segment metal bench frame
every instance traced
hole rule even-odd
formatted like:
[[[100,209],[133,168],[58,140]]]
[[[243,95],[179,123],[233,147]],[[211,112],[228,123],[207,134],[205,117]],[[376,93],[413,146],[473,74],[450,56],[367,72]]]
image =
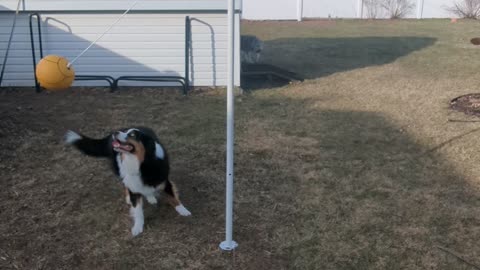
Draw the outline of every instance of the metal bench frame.
[[[112,92],[116,90],[120,81],[137,81],[160,82],[172,82],[180,84],[183,90],[183,94],[186,96],[190,87],[189,64],[189,50],[191,42],[191,21],[188,15],[185,19],[185,76],[131,76],[127,75],[118,77],[116,79],[111,76],[105,75],[76,75],[74,80],[89,81],[107,81]],[[39,48],[40,59],[44,58],[41,25],[41,15],[38,13],[33,13],[29,15],[30,38],[34,73],[35,73],[37,63],[34,30],[33,20],[36,20],[37,32],[37,36]],[[35,75],[35,87],[37,92],[43,91]]]

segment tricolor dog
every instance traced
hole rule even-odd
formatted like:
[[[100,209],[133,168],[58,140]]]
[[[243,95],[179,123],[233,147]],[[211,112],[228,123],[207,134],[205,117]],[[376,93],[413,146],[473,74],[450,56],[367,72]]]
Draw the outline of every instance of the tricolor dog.
[[[68,131],[65,136],[65,142],[74,146],[86,155],[97,157],[105,157],[111,159],[114,171],[121,179],[125,188],[127,204],[130,204],[130,212],[133,218],[134,224],[131,230],[133,237],[143,232],[144,223],[143,206],[143,197],[151,204],[156,204],[158,195],[163,192],[167,195],[168,201],[181,216],[188,216],[192,214],[183,206],[179,199],[178,192],[175,186],[169,179],[169,159],[166,151],[155,134],[151,129],[142,127],[123,129],[112,133],[101,139],[94,139],[84,136],[73,131]]]

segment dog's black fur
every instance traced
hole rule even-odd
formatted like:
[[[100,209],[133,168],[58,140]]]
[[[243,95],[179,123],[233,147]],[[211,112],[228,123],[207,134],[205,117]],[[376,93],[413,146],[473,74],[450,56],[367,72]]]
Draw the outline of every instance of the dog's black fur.
[[[164,182],[168,181],[169,170],[170,172],[168,153],[160,142],[154,131],[149,128],[143,127],[135,127],[133,128],[125,128],[118,130],[124,132],[131,129],[138,129],[138,131],[134,131],[137,139],[143,143],[146,151],[144,160],[140,166],[140,171],[142,178],[144,184],[149,186],[156,187]],[[114,132],[101,139],[93,139],[81,134],[77,134],[82,138],[71,143],[74,146],[84,154],[95,157],[102,157],[109,158],[112,162],[113,170],[117,176],[120,176],[119,166],[117,156],[122,154],[115,151],[112,145],[113,137],[116,132]],[[157,143],[163,148],[164,154],[163,159],[160,159],[155,156],[155,143]],[[173,193],[168,195],[173,195]]]

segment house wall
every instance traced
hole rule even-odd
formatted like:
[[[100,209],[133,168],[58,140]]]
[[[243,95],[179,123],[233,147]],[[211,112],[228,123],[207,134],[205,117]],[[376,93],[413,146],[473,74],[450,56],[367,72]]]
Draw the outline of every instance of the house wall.
[[[108,75],[114,77],[126,75],[176,75],[185,76],[185,17],[189,15],[192,20],[191,51],[190,63],[192,84],[196,86],[224,86],[227,82],[227,16],[225,8],[219,1],[181,1],[179,6],[169,3],[168,9],[154,10],[159,2],[165,3],[174,1],[147,1],[132,13],[126,16],[106,35],[73,65],[77,75]],[[34,81],[28,22],[28,12],[40,10],[42,19],[41,27],[45,55],[54,54],[63,56],[70,60],[74,58],[113,23],[124,9],[128,8],[124,4],[132,1],[82,1],[26,0],[25,5],[27,10],[19,15],[9,56],[7,62],[5,76],[1,86],[34,86]],[[6,3],[1,2],[0,7],[0,61],[3,61],[13,21],[11,9],[15,8],[15,1],[7,0]],[[239,85],[240,79],[239,47],[240,17],[237,13],[236,50],[236,84]],[[79,81],[74,85],[106,85],[106,82]],[[121,85],[134,85],[145,86],[160,83],[134,82],[122,82]],[[182,5],[188,2],[191,4],[196,2],[197,11]],[[106,9],[97,11],[87,10],[96,5]],[[70,6],[64,3],[70,1]],[[38,2],[43,2],[43,6]]]
[[[127,9],[133,4],[135,0],[21,0],[21,10],[26,11],[30,11],[34,10],[39,11],[71,11],[88,10],[92,11],[107,10],[115,10],[122,11]],[[196,11],[227,11],[227,1],[223,0],[141,0],[135,6],[134,10],[177,11],[193,10]],[[15,10],[18,2],[18,0],[2,0],[0,3],[0,10]],[[236,9],[240,11],[242,2],[241,0],[236,0]]]

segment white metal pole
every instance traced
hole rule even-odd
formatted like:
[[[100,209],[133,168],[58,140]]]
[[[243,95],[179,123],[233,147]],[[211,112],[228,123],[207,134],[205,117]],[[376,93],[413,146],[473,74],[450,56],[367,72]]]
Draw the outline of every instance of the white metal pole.
[[[302,21],[303,17],[303,0],[297,0],[297,21]]]
[[[233,192],[234,170],[234,111],[234,97],[233,93],[234,87],[234,66],[235,52],[234,48],[235,26],[235,0],[228,0],[228,54],[227,61],[228,65],[227,96],[227,133],[226,156],[226,229],[226,239],[220,245],[221,250],[234,250],[238,245],[233,239]]]
[[[357,18],[363,18],[363,0],[357,0]]]
[[[417,19],[422,19],[423,17],[424,1],[425,0],[417,0]]]

